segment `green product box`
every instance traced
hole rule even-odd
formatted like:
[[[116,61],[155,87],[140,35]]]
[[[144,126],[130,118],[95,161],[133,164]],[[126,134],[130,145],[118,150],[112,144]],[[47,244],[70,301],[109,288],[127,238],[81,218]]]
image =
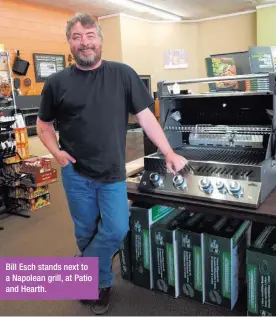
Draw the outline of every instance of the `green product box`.
[[[126,236],[126,237],[122,243],[121,247],[119,251],[119,255],[121,268],[121,275],[122,279],[130,281],[132,280],[132,261],[131,256],[132,252],[131,247],[131,232],[129,229],[129,231]]]
[[[132,260],[131,256],[132,252],[131,243],[131,230],[129,230],[126,236],[121,245],[121,247],[119,251],[119,255],[121,271],[121,275],[122,279],[130,281],[132,281]],[[129,200],[129,225],[131,228],[131,213],[130,209],[131,205],[131,203]]]
[[[149,204],[138,203],[134,203],[130,209],[131,215],[131,238],[132,260],[132,280],[134,284],[148,289],[153,289],[152,261],[151,240],[150,234],[151,226],[156,222],[171,212],[174,208],[163,206],[158,205],[154,206]]]
[[[153,287],[155,291],[177,298],[179,296],[178,265],[178,254],[177,247],[176,230],[179,224],[189,217],[189,213],[180,209],[175,209],[165,217],[154,224],[151,229],[152,258],[153,264]]]
[[[205,275],[204,242],[203,244],[204,236],[204,231],[217,221],[222,217],[211,215],[206,215],[202,213],[195,213],[190,218],[178,225],[177,235],[179,270],[179,297],[189,298],[197,301],[203,303],[205,302],[205,281],[204,277]]]
[[[205,302],[214,305],[223,307],[232,310],[237,302],[240,293],[245,286],[246,282],[246,250],[250,243],[251,222],[223,217],[208,229],[207,233],[204,233],[205,270]]]
[[[247,268],[247,308],[249,316],[276,316],[276,240],[276,227],[272,225],[264,225],[255,223],[252,225],[251,240],[251,245],[248,249],[246,254]]]

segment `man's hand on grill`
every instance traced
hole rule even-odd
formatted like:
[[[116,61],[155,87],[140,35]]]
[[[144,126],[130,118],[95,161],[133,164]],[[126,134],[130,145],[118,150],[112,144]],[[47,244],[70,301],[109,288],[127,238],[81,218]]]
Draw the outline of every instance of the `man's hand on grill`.
[[[172,151],[165,155],[166,162],[166,166],[169,173],[175,174],[181,170],[186,166],[188,162],[184,157],[177,154],[173,151]]]

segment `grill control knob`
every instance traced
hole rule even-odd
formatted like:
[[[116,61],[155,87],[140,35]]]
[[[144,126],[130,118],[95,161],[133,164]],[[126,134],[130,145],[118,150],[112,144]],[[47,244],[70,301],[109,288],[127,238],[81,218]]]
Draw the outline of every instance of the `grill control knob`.
[[[242,188],[240,183],[234,180],[229,183],[229,187],[230,193],[234,196],[238,198],[242,196],[243,194]]]
[[[216,186],[218,190],[221,194],[226,194],[227,192],[227,190],[224,184],[221,180],[217,180],[216,185]]]
[[[203,189],[208,188],[211,184],[210,180],[205,177],[206,178],[202,178],[200,181],[200,184]]]
[[[175,175],[173,179],[173,184],[175,188],[180,189],[185,189],[187,187],[187,183],[183,176],[179,175]]]
[[[231,181],[229,187],[231,192],[238,192],[241,188],[241,186],[239,182],[235,181]]]
[[[150,179],[151,184],[156,187],[161,187],[163,183],[163,181],[161,177],[158,173],[151,173],[149,177]]]
[[[199,185],[201,190],[205,192],[207,194],[211,194],[213,191],[213,187],[210,180],[207,178],[205,177],[201,179]]]
[[[220,190],[224,188],[224,185],[222,181],[218,180],[216,183],[217,188]]]

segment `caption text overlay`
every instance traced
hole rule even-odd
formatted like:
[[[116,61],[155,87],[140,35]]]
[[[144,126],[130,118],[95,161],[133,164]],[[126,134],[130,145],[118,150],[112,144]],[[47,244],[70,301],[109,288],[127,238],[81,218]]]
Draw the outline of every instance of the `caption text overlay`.
[[[98,258],[86,257],[76,257],[72,258],[58,257],[25,257],[21,258],[17,257],[0,257],[0,300],[61,300],[98,299],[98,275],[99,269]]]

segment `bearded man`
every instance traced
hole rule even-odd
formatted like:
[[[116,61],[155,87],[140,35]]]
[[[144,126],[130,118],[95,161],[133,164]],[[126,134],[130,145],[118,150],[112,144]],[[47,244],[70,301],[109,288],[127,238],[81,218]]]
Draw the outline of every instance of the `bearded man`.
[[[129,66],[122,63],[102,60],[102,49],[103,37],[100,25],[89,14],[78,14],[68,21],[66,31],[66,37],[75,60],[75,64],[49,76],[46,81],[42,93],[42,99],[37,120],[37,133],[41,141],[55,158],[60,165],[63,185],[66,195],[71,216],[73,221],[76,244],[84,257],[99,257],[99,300],[92,302],[92,309],[94,314],[104,314],[109,307],[110,293],[111,288],[114,283],[114,276],[112,270],[112,258],[119,248],[129,229],[129,213],[126,183],[125,158],[126,135],[129,113],[135,114],[138,122],[150,139],[161,151],[165,156],[167,167],[170,172],[175,173],[182,169],[186,165],[187,161],[172,150],[159,124],[149,108],[154,101],[136,72]],[[59,142],[52,124],[56,119],[58,124],[59,134]],[[97,220],[100,212],[100,221]]]

